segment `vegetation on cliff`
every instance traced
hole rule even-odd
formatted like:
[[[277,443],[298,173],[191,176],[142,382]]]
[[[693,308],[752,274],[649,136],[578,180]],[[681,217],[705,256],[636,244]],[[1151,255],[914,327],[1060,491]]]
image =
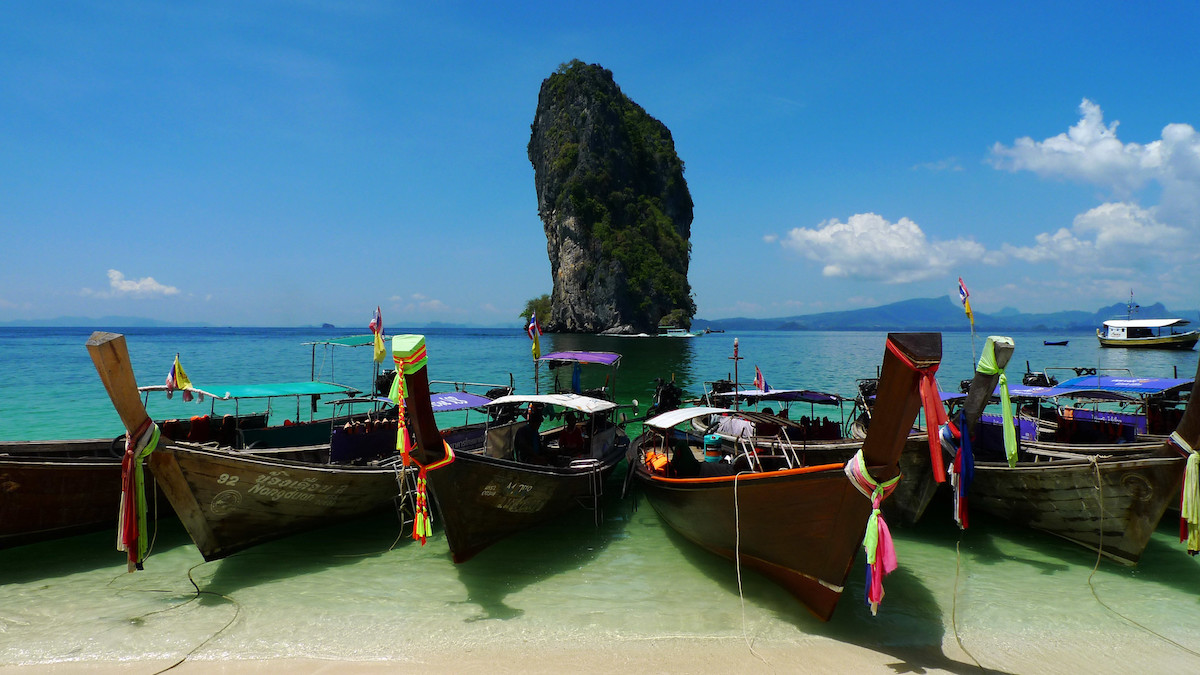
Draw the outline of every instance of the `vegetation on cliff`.
[[[554,281],[552,330],[595,331],[623,327],[638,331],[650,330],[668,313],[688,324],[695,311],[687,278],[693,205],[669,129],[622,93],[607,69],[575,60],[563,65],[543,83],[528,150],[535,172],[540,214],[545,226]]]

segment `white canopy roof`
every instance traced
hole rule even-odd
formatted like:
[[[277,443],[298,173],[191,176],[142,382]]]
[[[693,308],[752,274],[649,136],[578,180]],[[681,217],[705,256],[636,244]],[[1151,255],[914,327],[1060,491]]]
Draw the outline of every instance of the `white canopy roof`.
[[[559,406],[576,410],[588,414],[609,411],[617,406],[612,402],[571,393],[560,393],[558,394],[532,395],[510,395],[497,398],[488,403],[488,407],[534,403]]]
[[[1104,322],[1104,326],[1109,326],[1121,328],[1159,328],[1180,325],[1185,325],[1191,322],[1187,320],[1176,318],[1168,318],[1164,319],[1148,319],[1126,320],[1109,320]]]
[[[656,416],[646,421],[646,425],[665,430],[683,422],[699,417],[714,414],[736,413],[736,411],[724,408],[706,407],[688,407],[669,411]]]

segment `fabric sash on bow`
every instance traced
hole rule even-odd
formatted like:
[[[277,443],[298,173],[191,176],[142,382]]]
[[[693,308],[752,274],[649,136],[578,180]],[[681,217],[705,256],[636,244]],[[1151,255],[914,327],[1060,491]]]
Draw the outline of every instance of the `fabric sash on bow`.
[[[874,616],[883,597],[883,577],[895,570],[897,566],[895,550],[889,530],[881,513],[880,506],[883,500],[894,490],[900,479],[899,475],[887,481],[880,483],[869,475],[861,448],[845,466],[844,470],[853,485],[872,502],[872,511],[868,520],[863,543],[866,554],[867,573],[866,600],[870,607]]]
[[[412,537],[423,545],[432,532],[432,520],[428,505],[427,484],[427,473],[454,462],[454,451],[443,439],[445,456],[437,461],[424,466],[412,456],[413,442],[410,438],[405,416],[406,376],[419,371],[428,365],[424,337],[420,335],[399,335],[393,337],[393,352],[396,374],[389,397],[398,405],[397,449],[401,454],[404,468],[414,463],[418,468],[417,486],[414,507],[414,519]]]
[[[995,342],[1003,342],[1012,345],[1012,338],[993,336],[989,336],[986,342],[976,368],[977,372],[987,375],[999,374],[998,382],[1000,394],[1004,447],[1007,460],[1010,467],[1015,467],[1017,460],[1017,446],[1016,431],[1007,377],[1004,369],[997,365],[995,357]]]
[[[947,413],[941,399],[935,375],[940,364],[935,364],[922,368],[914,365],[889,339],[886,343],[886,348],[903,363],[921,376],[919,386],[926,419],[926,428],[930,451],[932,469],[936,482],[945,482],[945,470],[939,437],[939,426],[948,423]]]
[[[966,430],[966,410],[960,413],[959,424],[963,432],[957,441],[957,450],[952,466],[950,476],[953,498],[954,518],[960,529],[967,529],[969,525],[968,518],[968,497],[969,487],[973,479],[974,463],[970,437]]]
[[[126,449],[122,459],[122,486],[117,543],[117,550],[127,552],[128,571],[141,570],[148,550],[147,511],[143,464],[143,460],[155,450],[160,438],[160,429],[148,418],[137,431],[127,437]]]
[[[1185,472],[1181,499],[1180,542],[1186,542],[1188,553],[1193,556],[1200,553],[1200,455],[1176,432],[1172,432],[1170,439],[1186,456]]]

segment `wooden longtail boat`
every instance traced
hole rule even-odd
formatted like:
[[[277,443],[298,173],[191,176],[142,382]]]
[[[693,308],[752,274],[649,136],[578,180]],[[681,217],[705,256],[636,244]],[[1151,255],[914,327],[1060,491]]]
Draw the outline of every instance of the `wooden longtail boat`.
[[[453,461],[427,473],[427,481],[455,563],[465,562],[501,539],[555,518],[570,509],[581,507],[598,510],[605,481],[623,457],[629,441],[613,417],[619,407],[612,401],[571,392],[500,397],[488,403],[489,422],[469,435],[454,429],[440,435],[432,415],[413,414],[413,425],[417,438],[417,459],[421,465],[442,464],[448,447],[453,450]],[[564,426],[542,430],[539,417],[519,418],[518,414],[526,410],[559,410],[582,417],[583,441],[572,451],[565,450]],[[615,353],[574,351],[546,354],[534,363],[548,362],[553,369],[566,365],[597,364],[615,368],[621,356]],[[542,452],[534,457],[517,441],[532,438],[527,426],[534,425]],[[406,380],[414,397],[427,396],[427,382]],[[604,387],[591,392],[603,397],[613,390],[611,372]],[[393,350],[398,354],[413,350],[397,341]]]
[[[125,446],[120,439],[83,439],[67,441],[42,441],[8,442],[0,444],[0,549],[111,527],[116,516],[120,493],[121,464],[119,457]]]
[[[767,402],[782,406],[808,403],[811,417],[793,412],[780,415],[743,410],[731,417],[707,416],[693,419],[692,427],[697,432],[721,441],[720,449],[706,448],[706,454],[718,453],[731,458],[748,447],[759,448],[768,453],[793,452],[807,464],[848,461],[862,446],[870,407],[864,397],[858,396],[848,418],[842,405],[850,400],[837,394],[808,390],[734,390],[725,383],[706,383],[705,405],[727,408],[734,399],[756,404]],[[913,431],[900,458],[900,469],[904,478],[883,506],[889,522],[910,525],[920,519],[936,491],[938,483],[932,471],[927,439],[924,431]],[[840,419],[835,421],[816,414],[816,405],[837,407]]]
[[[451,464],[429,473],[428,480],[454,562],[465,562],[495,542],[558,516],[570,509],[581,507],[598,510],[605,482],[625,454],[628,439],[609,417],[617,407],[611,402],[573,394],[545,394],[541,395],[512,395],[499,398],[488,404],[489,410],[499,411],[512,406],[524,407],[532,404],[579,412],[587,419],[586,444],[579,453],[538,458],[521,456],[515,440],[522,427],[536,422],[521,420],[487,425],[482,442],[467,452],[468,444],[460,445]],[[539,434],[542,446],[554,451],[564,429],[556,428]]]
[[[121,459],[126,441],[122,437],[113,438],[0,442],[0,549],[104,529],[112,526],[118,510],[121,490]],[[170,420],[164,422],[186,438],[192,427],[191,420]],[[237,419],[231,431],[244,424],[250,426],[265,426],[265,419],[258,415]],[[162,500],[163,511],[169,512],[169,506]]]
[[[399,466],[399,458],[393,455],[396,431],[392,427],[389,440],[387,428],[356,436],[352,439],[387,451],[387,455],[365,466],[330,463],[331,445],[259,450],[235,450],[231,448],[213,448],[162,438],[146,460],[158,483],[206,560],[218,559],[260,543],[388,506],[402,491],[401,482],[409,469]],[[123,336],[101,332],[93,333],[86,346],[129,435],[142,441],[154,432],[139,396]],[[410,402],[410,409],[430,408],[428,394],[422,401]]]
[[[969,487],[969,507],[1069,540],[1123,564],[1135,565],[1168,506],[1178,502],[1185,461],[1178,448],[1168,442],[1159,442],[1151,451],[1139,446],[1115,453],[1110,446],[1062,445],[1019,443],[1014,465],[1004,459],[1002,448],[979,447],[975,449],[974,478]],[[1193,446],[1200,441],[1200,404],[1189,404],[1176,431]],[[978,372],[967,397],[993,392],[1000,372],[988,376]],[[1002,369],[1012,352],[1011,341],[1007,347],[997,345],[996,362]],[[968,414],[966,434],[975,429],[980,416]],[[1192,401],[1199,394],[1193,382]]]
[[[121,486],[121,466],[125,440],[123,436],[117,438],[6,442],[0,444],[0,548],[110,528],[119,509]],[[354,414],[349,405],[372,401],[353,398],[359,389],[316,380],[307,382],[228,387],[215,394],[186,384],[180,387],[159,385],[138,388],[145,407],[152,392],[181,392],[187,400],[192,396],[211,401],[210,411],[187,418],[158,420],[164,436],[170,439],[237,448],[281,448],[330,443],[333,422],[364,421],[366,414]],[[300,409],[320,397],[333,395],[348,409],[346,414],[322,419],[302,419]],[[272,400],[295,399],[297,411],[292,424],[268,426]],[[313,347],[313,372],[316,377],[316,346],[355,347],[371,344],[371,338],[357,336],[304,344]],[[242,408],[248,403],[259,405],[266,401],[267,412],[247,412]],[[219,414],[216,402],[233,407],[233,414]],[[161,513],[170,513],[170,507],[160,493]],[[340,451],[344,444],[337,438],[340,429],[333,432]],[[327,354],[323,360],[332,368],[333,358]]]
[[[705,465],[695,477],[677,477],[681,460],[686,465],[690,452],[682,448],[667,461],[665,452],[671,427],[687,421],[691,415],[721,413],[716,408],[671,411],[646,422],[648,430],[631,446],[629,456],[632,475],[662,519],[683,536],[717,554],[757,570],[781,585],[824,621],[831,617],[864,535],[873,504],[849,479],[842,462],[795,467],[759,459],[746,466],[734,465],[732,475],[704,475]],[[870,475],[877,481],[886,481],[898,475],[898,461],[922,401],[917,388],[923,377],[937,368],[941,354],[941,334],[890,334],[885,352],[875,413],[861,451]]]

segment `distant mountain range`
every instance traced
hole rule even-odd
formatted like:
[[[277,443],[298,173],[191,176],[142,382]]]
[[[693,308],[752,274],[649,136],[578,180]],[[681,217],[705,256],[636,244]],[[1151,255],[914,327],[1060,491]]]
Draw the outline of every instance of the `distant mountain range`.
[[[713,320],[695,319],[692,323],[692,330],[819,330],[824,331],[847,330],[899,330],[966,331],[971,329],[961,303],[947,295],[943,297],[907,300],[871,308],[766,319],[736,318]],[[1100,327],[1104,320],[1127,317],[1127,308],[1123,302],[1090,312],[1074,310],[1037,314],[1022,313],[1010,307],[993,314],[974,312],[976,330],[980,332],[1019,331],[1025,332],[1048,331],[1087,331]],[[1159,302],[1136,309],[1135,318],[1182,318],[1200,322],[1200,313],[1196,310],[1170,311]]]

